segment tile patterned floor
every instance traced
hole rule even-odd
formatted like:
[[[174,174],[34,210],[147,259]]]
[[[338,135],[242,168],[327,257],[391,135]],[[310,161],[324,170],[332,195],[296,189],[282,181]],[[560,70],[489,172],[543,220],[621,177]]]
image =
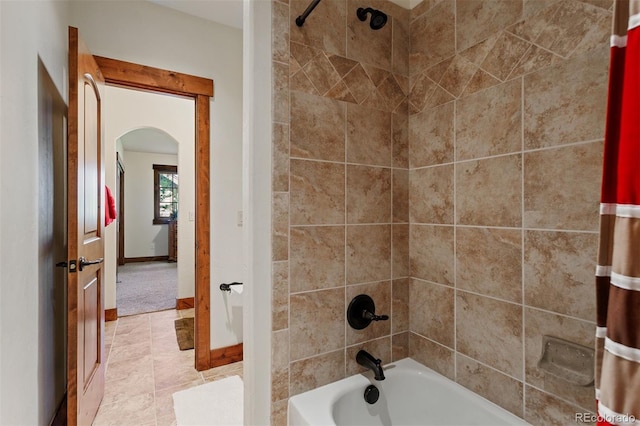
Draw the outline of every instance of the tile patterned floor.
[[[194,369],[194,350],[180,351],[177,344],[174,326],[175,319],[194,315],[193,309],[180,311],[170,310],[119,318],[117,321],[107,322],[105,326],[105,348],[107,355],[105,394],[93,426],[113,425],[118,426],[156,426],[175,425],[172,394],[178,391],[233,375],[242,377],[243,367],[241,362],[200,372]]]

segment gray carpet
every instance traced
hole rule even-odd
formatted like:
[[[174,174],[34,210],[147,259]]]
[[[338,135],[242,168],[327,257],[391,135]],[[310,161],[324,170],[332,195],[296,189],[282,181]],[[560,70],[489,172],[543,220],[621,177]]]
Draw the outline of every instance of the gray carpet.
[[[141,262],[137,263],[128,263],[119,267],[116,287],[118,316],[125,316],[176,308],[177,291],[177,264],[166,262]]]

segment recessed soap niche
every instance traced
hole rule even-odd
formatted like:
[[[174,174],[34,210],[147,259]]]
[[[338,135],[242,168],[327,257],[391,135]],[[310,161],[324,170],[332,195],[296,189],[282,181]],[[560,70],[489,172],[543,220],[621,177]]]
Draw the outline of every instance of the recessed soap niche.
[[[541,357],[538,363],[538,367],[544,371],[552,375],[575,385],[585,387],[591,386],[594,382],[594,349],[552,336],[544,335],[543,339],[542,352]]]

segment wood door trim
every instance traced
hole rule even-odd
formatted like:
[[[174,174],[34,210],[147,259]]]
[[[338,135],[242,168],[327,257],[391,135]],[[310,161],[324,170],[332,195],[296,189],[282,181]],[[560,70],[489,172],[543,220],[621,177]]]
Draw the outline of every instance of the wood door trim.
[[[106,309],[105,312],[105,322],[115,321],[118,319],[117,308],[112,308],[114,309]]]
[[[207,97],[213,97],[214,90],[213,81],[209,79],[128,62],[103,57],[95,56],[96,59],[105,78],[106,83],[118,85],[123,84],[127,87],[135,87],[141,89],[192,97],[199,95]]]
[[[114,85],[154,92],[167,93],[194,98],[196,111],[195,160],[196,183],[195,260],[195,366],[198,371],[208,369],[210,364],[210,179],[210,135],[209,102],[214,93],[214,84],[213,80],[113,59],[96,56],[95,58],[107,83]]]
[[[195,307],[195,301],[194,297],[189,297],[185,298],[177,298],[176,301],[176,309],[179,310],[183,310],[190,309]]]
[[[211,350],[211,363],[210,367],[212,368],[220,366],[229,364],[243,360],[243,343],[238,343],[238,344],[216,349]]]
[[[116,172],[120,175],[119,187],[118,216],[118,254],[117,265],[124,265],[125,261],[124,245],[125,239],[125,224],[124,220],[125,212],[125,172],[123,163],[120,154],[116,152],[117,160],[117,168]]]

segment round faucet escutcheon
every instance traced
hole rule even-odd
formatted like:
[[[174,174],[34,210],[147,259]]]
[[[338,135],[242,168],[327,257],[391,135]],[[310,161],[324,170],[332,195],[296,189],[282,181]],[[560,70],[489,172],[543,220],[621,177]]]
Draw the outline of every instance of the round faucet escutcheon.
[[[378,388],[374,385],[368,385],[364,392],[364,397],[365,401],[369,404],[373,404],[377,402],[379,398],[379,392]]]

